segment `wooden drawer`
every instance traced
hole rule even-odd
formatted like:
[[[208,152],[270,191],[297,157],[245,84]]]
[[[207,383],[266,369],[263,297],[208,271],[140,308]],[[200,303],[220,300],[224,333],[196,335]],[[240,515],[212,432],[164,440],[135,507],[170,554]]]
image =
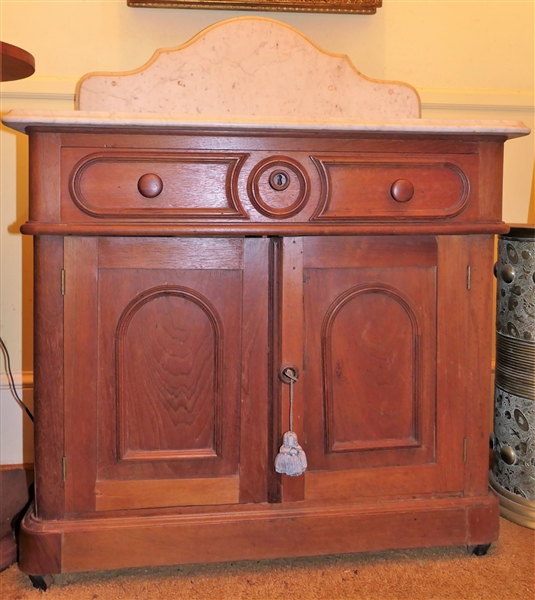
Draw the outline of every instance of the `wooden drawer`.
[[[466,207],[470,191],[470,180],[463,167],[473,161],[474,156],[466,155],[462,156],[456,155],[373,156],[329,155],[311,157],[319,171],[321,182],[321,198],[312,220],[338,220],[415,219],[434,219],[456,216]],[[458,162],[461,157],[463,163],[462,167]]]
[[[451,153],[423,152],[327,152],[320,154],[308,148],[284,150],[278,143],[268,142],[263,150],[244,144],[239,148],[204,150],[196,148],[109,148],[65,147],[61,149],[62,173],[62,220],[78,222],[107,219],[114,222],[223,223],[237,222],[245,227],[265,223],[304,223],[356,225],[372,222],[428,221],[453,218],[465,211],[460,221],[474,218],[473,209],[467,210],[470,198],[478,194],[479,156],[476,152]]]
[[[109,218],[180,218],[201,217],[213,219],[234,217],[241,218],[246,216],[238,199],[237,178],[242,164],[249,155],[242,153],[231,153],[179,151],[158,151],[141,149],[104,150],[88,153],[88,149],[78,148],[62,148],[62,155],[64,186],[64,206],[72,201],[80,211],[92,217]]]

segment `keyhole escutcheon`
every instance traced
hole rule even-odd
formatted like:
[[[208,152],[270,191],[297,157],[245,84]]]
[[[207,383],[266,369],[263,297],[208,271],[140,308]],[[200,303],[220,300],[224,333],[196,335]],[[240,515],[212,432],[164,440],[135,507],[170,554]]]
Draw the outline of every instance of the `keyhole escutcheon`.
[[[278,374],[279,378],[283,383],[288,384],[295,383],[299,378],[299,369],[295,365],[291,364],[284,364],[279,367]]]
[[[281,170],[275,170],[270,174],[269,179],[269,183],[272,188],[277,191],[281,191],[285,189],[289,186],[290,182],[290,178],[289,174],[285,171]]]

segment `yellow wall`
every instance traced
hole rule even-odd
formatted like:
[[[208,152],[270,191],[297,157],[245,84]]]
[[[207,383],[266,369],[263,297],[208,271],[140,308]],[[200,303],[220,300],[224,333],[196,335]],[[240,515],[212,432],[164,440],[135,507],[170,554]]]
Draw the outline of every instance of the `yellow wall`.
[[[431,118],[502,119],[521,120],[534,128],[534,85],[535,63],[534,34],[535,0],[383,0],[383,7],[373,16],[283,13],[256,13],[283,21],[297,28],[326,50],[347,54],[362,73],[373,78],[407,81],[418,89],[423,100],[423,116]],[[0,0],[0,40],[28,49],[35,57],[38,69],[31,79],[1,84],[2,114],[13,108],[72,109],[75,83],[85,73],[97,70],[127,70],[139,67],[148,60],[156,48],[182,44],[202,29],[219,20],[254,13],[128,8],[125,0]],[[31,385],[32,359],[31,241],[17,233],[27,214],[27,138],[1,127],[0,271],[0,333],[9,348],[17,381]],[[532,136],[506,143],[504,197],[504,219],[510,223],[528,221],[534,162],[534,140]],[[22,419],[20,411],[8,396],[0,378],[1,406],[0,463],[22,462]],[[27,445],[23,459],[31,460],[31,448]],[[29,429],[25,424],[24,436],[27,441]]]

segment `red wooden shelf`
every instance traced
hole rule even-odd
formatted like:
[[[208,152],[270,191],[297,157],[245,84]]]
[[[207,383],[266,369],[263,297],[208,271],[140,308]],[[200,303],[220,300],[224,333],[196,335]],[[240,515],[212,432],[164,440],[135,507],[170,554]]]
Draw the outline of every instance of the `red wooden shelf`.
[[[11,81],[26,78],[32,75],[35,71],[35,59],[30,53],[18,47],[4,42],[0,42],[1,60],[1,75],[0,82]]]

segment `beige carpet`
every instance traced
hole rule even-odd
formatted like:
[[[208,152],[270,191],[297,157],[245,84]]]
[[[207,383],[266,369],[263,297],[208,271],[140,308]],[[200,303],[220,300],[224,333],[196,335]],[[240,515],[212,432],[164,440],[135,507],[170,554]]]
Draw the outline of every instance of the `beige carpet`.
[[[238,599],[331,600],[340,599],[377,600],[476,600],[532,600],[535,596],[535,531],[523,528],[502,519],[500,540],[491,547],[487,556],[478,558],[467,554],[464,548],[416,550],[284,560],[258,561],[204,565],[186,565],[172,567],[58,575],[45,596],[31,586],[29,579],[14,566],[0,574],[0,599],[5,600],[23,600],[41,597],[47,600],[149,600]]]

